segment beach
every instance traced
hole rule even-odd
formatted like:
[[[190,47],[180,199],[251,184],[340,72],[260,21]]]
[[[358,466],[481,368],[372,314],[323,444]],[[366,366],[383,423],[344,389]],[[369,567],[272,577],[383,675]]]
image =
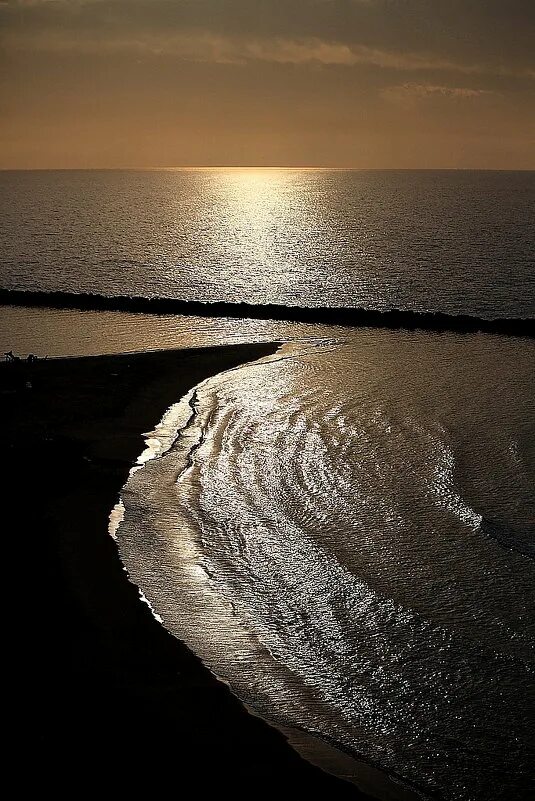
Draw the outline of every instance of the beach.
[[[26,361],[0,364],[2,409],[7,427],[8,504],[20,582],[17,597],[11,599],[22,639],[20,655],[19,736],[16,743],[32,768],[20,781],[44,789],[74,791],[93,784],[131,794],[163,788],[199,785],[199,792],[228,791],[239,797],[258,788],[281,795],[314,792],[334,798],[365,798],[355,786],[327,774],[305,761],[289,746],[283,734],[246,710],[225,685],[217,680],[187,648],[163,629],[129,581],[107,529],[109,514],[143,445],[142,433],[152,429],[170,404],[177,401],[189,388],[210,375],[273,352],[275,343],[124,355]]]

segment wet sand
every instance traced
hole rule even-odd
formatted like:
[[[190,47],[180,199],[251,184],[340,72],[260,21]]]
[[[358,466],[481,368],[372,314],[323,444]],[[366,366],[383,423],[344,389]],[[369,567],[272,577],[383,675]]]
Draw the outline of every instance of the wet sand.
[[[230,793],[236,798],[267,792],[286,797],[365,798],[355,786],[327,774],[305,761],[290,747],[282,733],[249,713],[224,685],[215,678],[190,651],[161,627],[128,581],[112,538],[107,534],[108,515],[143,444],[141,433],[152,429],[168,406],[205,377],[272,352],[277,345],[255,345],[55,360],[0,365],[0,404],[4,422],[4,454],[8,476],[6,512],[16,590],[9,600],[20,642],[17,648],[17,712],[11,738],[26,767],[19,775],[20,789],[76,793],[93,788],[141,797],[160,790],[180,795],[184,792],[203,798],[213,793]]]

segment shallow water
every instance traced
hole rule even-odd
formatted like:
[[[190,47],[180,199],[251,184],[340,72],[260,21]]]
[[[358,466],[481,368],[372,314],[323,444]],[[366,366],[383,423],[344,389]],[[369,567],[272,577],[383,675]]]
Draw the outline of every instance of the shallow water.
[[[31,353],[41,357],[83,356],[171,349],[197,348],[258,342],[268,342],[345,335],[347,331],[345,327],[281,321],[171,315],[139,314],[109,311],[88,311],[0,305],[0,354],[10,350],[25,356]]]
[[[431,334],[360,330],[346,338],[285,345],[277,355],[208,379],[168,412],[142,463],[123,489],[124,519],[117,532],[120,551],[128,570],[168,629],[186,641],[240,696],[268,718],[314,732],[431,795],[445,799],[527,799],[533,728],[535,566],[530,555],[535,515],[534,342],[486,335]]]

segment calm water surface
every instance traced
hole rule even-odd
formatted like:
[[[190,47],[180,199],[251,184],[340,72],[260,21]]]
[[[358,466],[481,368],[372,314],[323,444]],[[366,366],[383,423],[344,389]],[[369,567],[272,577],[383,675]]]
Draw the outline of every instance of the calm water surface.
[[[532,228],[535,213],[535,173],[300,170],[210,170],[164,171],[0,172],[0,283],[3,287],[171,297],[211,302],[221,300],[313,306],[352,306],[380,309],[393,308],[504,317],[535,316],[534,250]]]

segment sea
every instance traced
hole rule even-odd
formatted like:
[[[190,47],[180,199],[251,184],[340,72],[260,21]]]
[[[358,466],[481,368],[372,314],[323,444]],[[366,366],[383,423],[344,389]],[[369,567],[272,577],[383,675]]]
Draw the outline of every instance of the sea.
[[[531,336],[455,330],[391,329],[209,316],[210,302],[413,311],[506,320],[535,318],[535,172],[366,171],[274,169],[201,169],[193,170],[0,172],[0,288],[170,298],[207,303],[206,317],[10,306],[0,308],[0,348],[49,357],[273,341],[272,354],[207,378],[166,410],[155,410],[154,426],[111,515],[111,530],[128,573],[163,625],[187,644],[254,711],[278,725],[307,733],[391,777],[388,799],[414,796],[452,801],[514,801],[534,797],[535,731],[535,343]]]

